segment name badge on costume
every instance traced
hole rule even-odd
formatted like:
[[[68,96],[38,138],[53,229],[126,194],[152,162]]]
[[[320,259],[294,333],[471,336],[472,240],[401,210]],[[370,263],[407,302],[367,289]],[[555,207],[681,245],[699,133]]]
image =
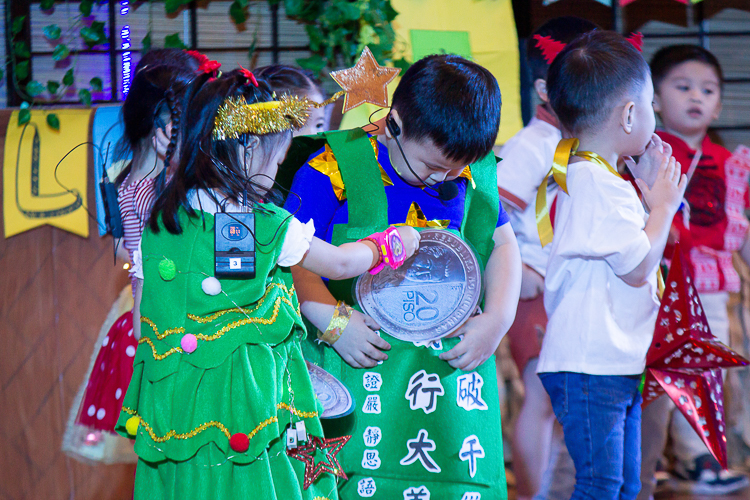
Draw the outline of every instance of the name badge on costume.
[[[239,213],[216,213],[215,218],[215,276],[221,278],[234,278],[251,279],[255,277],[255,223],[254,212],[241,212]]]

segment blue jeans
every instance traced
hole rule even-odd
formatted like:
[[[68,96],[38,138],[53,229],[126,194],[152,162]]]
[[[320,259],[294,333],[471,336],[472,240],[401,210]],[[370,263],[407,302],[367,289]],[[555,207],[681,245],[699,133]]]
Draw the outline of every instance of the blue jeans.
[[[565,372],[539,374],[541,381],[551,399],[554,412],[564,431],[565,442],[576,469],[576,484],[571,500],[618,500],[635,499],[641,487],[640,478],[641,400],[639,390],[640,376],[602,376]]]

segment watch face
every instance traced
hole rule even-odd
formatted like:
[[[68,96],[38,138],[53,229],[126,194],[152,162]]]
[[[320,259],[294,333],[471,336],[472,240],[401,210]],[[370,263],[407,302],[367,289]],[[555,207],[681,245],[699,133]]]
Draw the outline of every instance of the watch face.
[[[401,259],[403,255],[404,251],[403,245],[400,236],[397,232],[394,232],[389,235],[389,245],[393,254],[395,260],[397,261]]]

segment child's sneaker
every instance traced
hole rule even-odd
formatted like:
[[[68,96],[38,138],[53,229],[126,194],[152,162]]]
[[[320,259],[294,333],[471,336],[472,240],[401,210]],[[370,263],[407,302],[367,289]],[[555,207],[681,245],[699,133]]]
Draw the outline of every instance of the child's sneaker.
[[[742,473],[722,470],[720,465],[712,455],[706,454],[695,459],[692,465],[689,469],[682,463],[678,461],[675,467],[673,478],[670,482],[671,489],[676,492],[700,495],[724,495],[735,492],[750,485],[750,479]]]

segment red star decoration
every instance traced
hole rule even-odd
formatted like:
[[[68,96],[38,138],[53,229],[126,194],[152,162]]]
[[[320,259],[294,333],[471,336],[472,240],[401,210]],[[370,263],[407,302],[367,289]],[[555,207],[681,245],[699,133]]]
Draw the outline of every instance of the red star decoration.
[[[388,107],[387,85],[400,73],[399,69],[379,65],[368,47],[365,47],[358,61],[354,67],[332,72],[331,77],[346,91],[346,95],[343,109],[344,113],[366,102],[383,107]]]
[[[326,472],[333,474],[344,479],[348,479],[336,457],[337,454],[349,440],[351,435],[328,439],[311,436],[307,444],[291,449],[286,450],[288,455],[305,463],[304,480],[303,489],[307,489],[317,478],[321,473]],[[314,456],[316,450],[326,450],[326,459],[315,464]]]
[[[706,317],[689,271],[683,262],[679,244],[676,244],[672,261],[660,307],[652,343],[647,354],[646,373],[643,392],[644,407],[665,392],[674,402],[720,464],[726,469],[727,463],[722,375],[720,369],[747,365],[748,361],[720,342],[711,334]]]

